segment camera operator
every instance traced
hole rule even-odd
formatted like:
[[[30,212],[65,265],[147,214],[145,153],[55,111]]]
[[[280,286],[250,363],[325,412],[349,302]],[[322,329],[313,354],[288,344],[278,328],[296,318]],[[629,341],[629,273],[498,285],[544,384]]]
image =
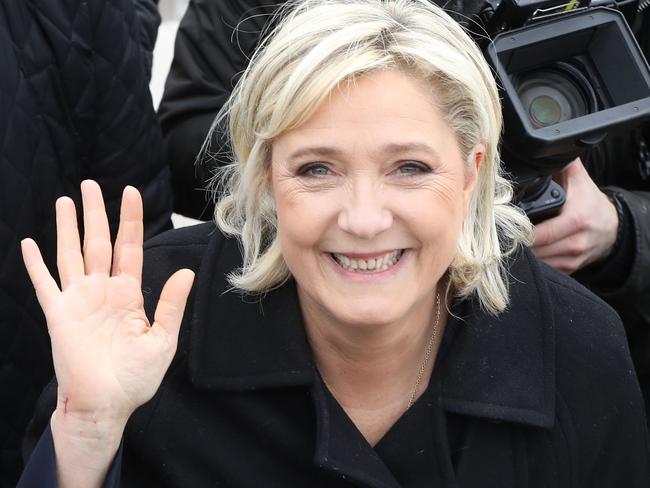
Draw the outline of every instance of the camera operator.
[[[560,214],[537,225],[533,250],[540,259],[574,277],[600,295],[618,311],[626,325],[631,348],[647,404],[650,391],[650,300],[644,300],[650,288],[650,198],[650,171],[638,160],[642,138],[639,132],[609,138],[582,160],[577,159],[563,169],[556,177],[567,193],[567,200]],[[196,157],[215,115],[226,100],[236,80],[256,46],[261,32],[278,4],[276,0],[192,0],[180,25],[176,41],[175,55],[159,111],[168,159],[172,169],[176,212],[205,220],[211,219],[214,204],[208,200],[204,191],[217,163],[212,161],[195,165]],[[483,0],[436,1],[460,20],[472,18],[484,6]],[[647,57],[650,48],[648,14],[637,28],[637,36]],[[211,147],[219,148],[219,140]]]

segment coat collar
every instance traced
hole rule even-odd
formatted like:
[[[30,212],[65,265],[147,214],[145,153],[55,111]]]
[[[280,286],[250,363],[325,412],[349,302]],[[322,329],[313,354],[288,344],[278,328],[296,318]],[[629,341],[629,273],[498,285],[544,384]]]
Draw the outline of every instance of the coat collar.
[[[195,280],[195,293],[191,317],[189,353],[189,368],[191,383],[200,388],[222,390],[242,391],[273,387],[307,385],[313,383],[315,370],[310,349],[303,331],[302,319],[295,288],[291,282],[268,293],[263,298],[246,296],[232,290],[226,279],[227,274],[241,265],[241,255],[235,239],[226,239],[218,232],[211,237]]]
[[[528,251],[523,251],[511,261],[509,268],[511,279],[511,307],[495,318],[480,310],[475,300],[460,301],[453,306],[448,328],[454,334],[445,334],[450,346],[438,367],[443,368],[443,402],[448,411],[460,414],[550,428],[554,421],[555,346],[552,303],[538,264]],[[199,389],[241,391],[288,386],[312,385],[315,377],[314,361],[305,335],[295,287],[291,281],[259,298],[250,298],[230,290],[224,276],[241,264],[240,250],[235,240],[225,238],[217,232],[209,243],[196,279],[190,327],[189,358],[190,380]]]
[[[447,410],[457,413],[548,428],[553,427],[555,415],[555,332],[554,315],[549,290],[538,261],[526,249],[510,261],[508,268],[510,279],[510,307],[496,318],[480,310],[476,300],[468,300],[457,304],[451,311],[457,315],[455,336],[443,362],[443,397]]]

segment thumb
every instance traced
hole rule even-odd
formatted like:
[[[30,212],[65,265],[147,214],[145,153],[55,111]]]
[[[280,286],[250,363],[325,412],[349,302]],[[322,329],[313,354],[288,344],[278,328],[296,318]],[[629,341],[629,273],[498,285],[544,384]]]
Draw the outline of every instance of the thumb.
[[[194,279],[194,272],[188,269],[181,269],[174,273],[167,281],[163,288],[154,316],[154,322],[152,326],[152,332],[159,332],[164,331],[168,336],[171,343],[176,344],[181,323],[186,304]]]

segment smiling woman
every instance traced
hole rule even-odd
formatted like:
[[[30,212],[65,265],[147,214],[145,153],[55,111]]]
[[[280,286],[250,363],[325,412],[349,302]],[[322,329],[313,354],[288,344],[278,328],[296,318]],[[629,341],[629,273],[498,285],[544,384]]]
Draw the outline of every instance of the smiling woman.
[[[426,116],[437,119],[420,131],[432,130],[447,137],[447,147],[454,145],[468,176],[477,175],[477,189],[463,194],[467,199],[462,231],[457,241],[453,262],[449,269],[450,284],[457,296],[477,295],[483,308],[493,314],[504,310],[508,301],[502,263],[505,256],[530,239],[530,225],[525,217],[510,204],[511,186],[501,175],[498,153],[498,143],[501,131],[501,111],[496,84],[480,51],[459,25],[426,1],[407,2],[408,9],[400,2],[389,2],[383,7],[374,2],[340,2],[334,7],[326,2],[306,1],[287,9],[284,22],[272,33],[273,41],[255,54],[248,69],[213,126],[213,130],[228,122],[235,162],[216,181],[223,183],[227,194],[219,203],[216,211],[217,221],[224,232],[241,237],[244,253],[244,265],[240,273],[231,275],[231,282],[239,289],[255,292],[265,291],[283,282],[290,274],[277,239],[275,204],[265,181],[269,176],[275,139],[311,119],[337,115],[324,113],[323,104],[334,95],[344,98],[363,79],[387,71],[399,73],[410,81],[381,87],[382,80],[375,83],[373,92],[357,95],[368,118],[372,118],[371,110],[384,110],[383,131],[375,130],[374,146],[381,140],[385,158],[405,155],[405,145],[419,145],[430,161],[439,160],[438,145],[444,137],[427,138],[426,142],[410,139],[408,134],[391,138],[386,137],[403,114],[390,114],[390,109],[410,107],[416,115],[405,113],[413,122]],[[327,147],[315,128],[312,133],[313,145],[295,148],[294,160],[318,147],[312,157],[337,156],[343,143]],[[348,115],[346,137],[353,140],[360,135],[360,127],[352,117],[355,108],[342,106],[339,113]],[[299,29],[282,29],[298,17],[302,23]],[[400,90],[407,86],[411,94],[416,85],[418,90],[408,101]],[[330,140],[340,140],[339,135],[329,132]],[[368,15],[361,23],[360,10]],[[209,152],[209,136],[203,151]],[[388,148],[397,153],[389,156]],[[334,8],[337,16],[328,14]],[[430,113],[421,110],[428,105]]]
[[[531,224],[510,202],[511,186],[501,175],[498,153],[501,118],[497,88],[473,41],[442,10],[423,0],[306,0],[281,13],[279,24],[255,55],[214,128],[229,124],[233,162],[217,177],[216,223],[167,233],[146,245],[142,270],[141,199],[132,187],[124,191],[121,225],[112,260],[100,189],[93,181],[82,184],[85,230],[82,254],[73,205],[64,198],[57,203],[61,291],[44,266],[33,240],[23,242],[24,258],[48,321],[58,382],[56,408],[23,477],[22,486],[118,486],[500,487],[647,486],[650,479],[643,405],[618,317],[602,302],[568,278],[538,263],[527,249]]]

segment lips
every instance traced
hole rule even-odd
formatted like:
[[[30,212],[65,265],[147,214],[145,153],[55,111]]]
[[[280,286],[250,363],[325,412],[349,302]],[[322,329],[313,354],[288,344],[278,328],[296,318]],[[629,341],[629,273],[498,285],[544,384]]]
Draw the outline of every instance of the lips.
[[[331,254],[335,261],[343,268],[349,271],[364,272],[377,272],[386,270],[395,265],[404,253],[404,249],[398,250],[390,251],[382,255],[367,259],[355,258],[350,257],[344,254],[334,253]]]

